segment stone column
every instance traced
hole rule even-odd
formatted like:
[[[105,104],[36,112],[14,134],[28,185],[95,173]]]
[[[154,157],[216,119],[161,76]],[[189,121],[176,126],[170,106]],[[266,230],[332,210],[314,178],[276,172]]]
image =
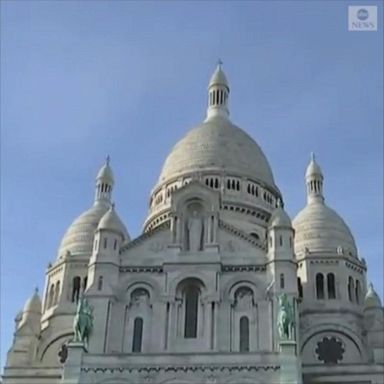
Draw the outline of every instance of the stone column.
[[[85,353],[85,348],[83,343],[73,342],[68,343],[68,356],[63,368],[63,373],[62,377],[61,384],[82,384],[81,375],[81,370],[83,354]]]

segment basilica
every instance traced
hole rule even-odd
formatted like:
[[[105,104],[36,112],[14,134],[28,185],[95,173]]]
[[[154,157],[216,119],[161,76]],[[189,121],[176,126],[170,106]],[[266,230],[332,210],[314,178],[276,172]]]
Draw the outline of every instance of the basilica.
[[[94,204],[74,220],[64,234],[56,256],[47,268],[44,293],[34,292],[16,316],[13,342],[9,350],[3,376],[3,384],[296,384],[334,383],[383,384],[384,366],[384,310],[378,295],[366,279],[367,265],[359,253],[353,235],[345,222],[326,202],[323,186],[326,177],[313,155],[309,162],[304,179],[307,197],[302,209],[292,221],[284,210],[284,200],[265,155],[255,140],[231,121],[229,114],[230,86],[220,63],[211,77],[208,88],[208,106],[205,120],[187,133],[173,148],[165,160],[159,177],[149,196],[149,210],[140,237],[132,238],[120,217],[112,196],[115,183],[109,157],[96,175]]]

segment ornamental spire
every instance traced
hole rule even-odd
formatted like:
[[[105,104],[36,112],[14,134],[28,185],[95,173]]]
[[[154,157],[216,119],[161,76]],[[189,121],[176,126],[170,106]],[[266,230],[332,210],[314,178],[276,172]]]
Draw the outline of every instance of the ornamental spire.
[[[230,91],[228,81],[225,74],[222,69],[222,61],[219,59],[215,70],[210,80],[208,88],[208,102],[207,119],[208,119],[214,116],[221,116],[227,118],[229,117],[228,102],[229,93]]]
[[[305,177],[307,189],[307,203],[319,202],[322,203],[324,202],[323,189],[323,181],[324,179],[322,171],[320,167],[317,163],[315,159],[315,154],[311,151],[311,159],[309,164],[307,167]]]
[[[113,172],[110,166],[110,156],[107,154],[104,165],[100,169],[97,175],[96,180],[95,203],[104,202],[111,203],[111,199],[114,182]]]

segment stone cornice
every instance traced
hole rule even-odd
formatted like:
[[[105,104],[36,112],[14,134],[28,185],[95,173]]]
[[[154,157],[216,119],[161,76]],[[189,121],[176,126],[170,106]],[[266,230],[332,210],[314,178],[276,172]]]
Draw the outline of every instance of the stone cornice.
[[[227,223],[222,220],[219,220],[219,228],[220,228],[244,240],[258,248],[264,251],[266,251],[266,247],[259,241],[255,239],[251,236],[246,233]]]
[[[262,371],[266,372],[271,371],[280,371],[280,365],[267,365],[245,364],[231,365],[197,364],[192,365],[161,365],[123,366],[113,367],[109,366],[101,367],[82,367],[80,371],[87,373],[110,373],[110,374],[127,372],[130,373],[148,373],[171,372],[181,372],[185,373],[190,372],[226,372],[230,373],[235,372],[255,372]]]
[[[265,272],[266,270],[266,265],[246,265],[242,264],[244,265],[222,265],[222,271],[225,272]]]
[[[161,266],[121,266],[119,269],[120,272],[139,273],[163,273],[163,267]]]

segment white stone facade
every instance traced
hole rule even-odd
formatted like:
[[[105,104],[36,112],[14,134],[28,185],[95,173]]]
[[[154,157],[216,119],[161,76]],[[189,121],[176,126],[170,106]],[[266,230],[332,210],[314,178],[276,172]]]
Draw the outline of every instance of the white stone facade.
[[[365,261],[358,254],[353,235],[339,215],[325,204],[323,193],[323,173],[313,157],[307,169],[306,178],[308,202],[292,223],[283,209],[283,201],[266,158],[257,143],[229,120],[228,100],[230,90],[220,64],[210,80],[207,119],[178,143],[168,157],[150,199],[150,211],[141,236],[132,240],[111,202],[114,179],[108,160],[96,177],[95,204],[75,220],[64,236],[56,260],[47,268],[44,300],[35,293],[16,318],[14,342],[9,351],[3,377],[3,384],[142,384],[298,383],[351,383],[380,384],[384,373],[384,328],[383,307],[372,286],[367,289]],[[73,322],[77,301],[83,294],[93,308],[93,329],[88,346],[73,342]],[[278,298],[284,292],[293,308],[294,322],[292,337],[284,340],[278,332],[279,305]]]

